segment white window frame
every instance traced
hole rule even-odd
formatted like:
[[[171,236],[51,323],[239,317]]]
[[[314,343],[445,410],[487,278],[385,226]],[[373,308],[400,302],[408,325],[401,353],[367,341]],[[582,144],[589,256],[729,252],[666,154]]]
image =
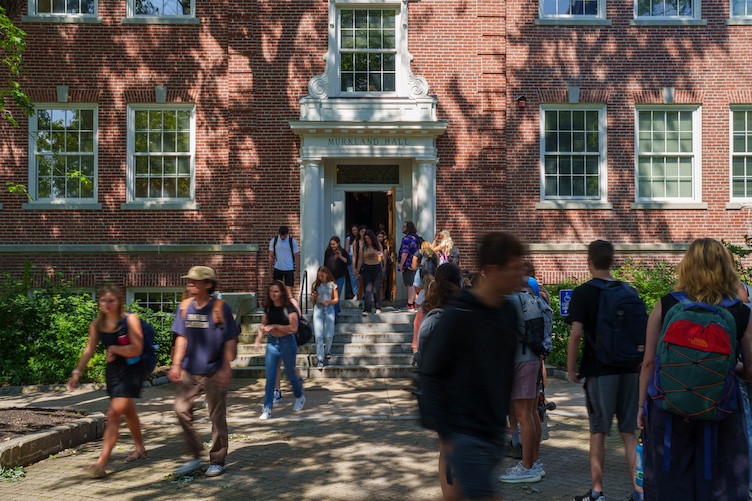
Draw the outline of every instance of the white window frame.
[[[540,175],[540,192],[541,202],[596,204],[606,203],[608,186],[607,179],[607,121],[606,106],[602,104],[552,104],[540,106],[540,155],[539,159],[540,165],[539,171]],[[597,196],[546,196],[546,182],[545,161],[547,152],[545,135],[546,129],[546,113],[561,111],[598,111],[598,132],[599,136],[598,157],[598,173],[599,187]]]
[[[688,16],[684,15],[663,15],[659,16],[649,15],[639,15],[638,10],[638,5],[641,0],[634,0],[634,19],[639,21],[640,20],[650,21],[651,20],[659,21],[666,20],[701,20],[701,0],[689,0],[692,4],[692,15]],[[665,2],[670,0],[652,0],[655,1],[661,1]]]
[[[737,19],[752,20],[752,1],[748,0],[743,0],[747,3],[745,5],[746,7],[746,13],[739,15],[735,15],[733,11],[733,6],[734,0],[729,0],[729,15],[730,19]]]
[[[159,14],[157,15],[136,13],[136,0],[127,0],[126,18],[122,18],[122,22],[126,24],[198,24],[198,20],[196,16],[196,0],[190,0],[190,14]]]
[[[634,167],[635,199],[638,204],[649,204],[653,203],[666,204],[699,203],[702,199],[702,119],[702,107],[697,105],[637,105],[635,109],[634,118],[635,122],[634,151],[635,162]],[[688,111],[692,112],[692,177],[692,195],[688,197],[647,197],[640,194],[639,185],[640,139],[639,116],[640,112],[652,112],[680,111]],[[653,156],[683,156],[687,157],[691,155],[681,154],[677,152],[665,152],[661,155],[657,153]]]
[[[184,290],[184,288],[178,287],[128,287],[126,294],[126,304],[129,305],[135,301],[135,295],[139,293],[173,293],[177,295],[178,299],[177,304],[180,304],[180,296]],[[172,316],[174,314],[170,312],[162,312],[161,310],[154,313],[160,314],[161,313],[168,316]]]
[[[31,200],[25,207],[51,206],[92,206],[89,208],[101,208],[97,205],[98,195],[98,105],[91,103],[36,103],[34,112],[29,118],[28,128],[29,132],[28,177],[28,190]],[[38,168],[36,159],[38,132],[38,121],[37,110],[88,110],[93,111],[93,158],[94,162],[92,183],[92,197],[66,198],[57,198],[47,197],[43,198],[39,197]]]
[[[186,202],[193,202],[195,198],[195,167],[196,145],[196,108],[195,104],[171,103],[150,103],[146,104],[128,104],[127,115],[127,199],[127,203],[166,205],[168,209]],[[152,110],[169,110],[190,111],[190,187],[190,197],[184,198],[159,197],[161,198],[136,197],[135,146],[135,111],[150,111]]]
[[[94,0],[94,12],[92,13],[41,13],[38,10],[38,0],[27,0],[28,15],[33,17],[60,18],[91,18],[96,19],[98,16],[98,0]]]
[[[589,19],[598,20],[606,19],[606,0],[597,0],[597,11],[596,15],[584,14],[545,14],[544,9],[545,5],[553,0],[539,0],[539,19],[572,20],[585,20]]]
[[[750,195],[741,197],[734,195],[734,159],[738,157],[747,157],[748,167],[752,169],[752,147],[749,151],[742,153],[736,153],[734,146],[734,114],[737,112],[744,112],[749,113],[752,117],[752,104],[745,106],[732,106],[729,115],[729,185],[730,201],[747,203],[752,202],[752,186],[747,189]],[[752,140],[752,118],[747,125],[746,134],[748,137],[748,141]],[[749,175],[745,175],[746,183],[752,185],[752,173]]]

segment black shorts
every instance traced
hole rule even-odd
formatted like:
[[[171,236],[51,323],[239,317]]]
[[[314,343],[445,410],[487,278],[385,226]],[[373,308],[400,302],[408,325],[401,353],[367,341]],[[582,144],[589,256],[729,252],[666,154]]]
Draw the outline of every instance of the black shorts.
[[[287,286],[292,287],[294,286],[294,270],[285,271],[274,268],[273,271],[273,279],[281,281]]]

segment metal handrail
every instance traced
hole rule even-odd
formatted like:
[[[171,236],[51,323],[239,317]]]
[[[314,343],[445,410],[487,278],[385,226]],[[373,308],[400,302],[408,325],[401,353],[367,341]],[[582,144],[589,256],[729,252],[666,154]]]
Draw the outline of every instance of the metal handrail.
[[[301,280],[300,300],[299,303],[302,310],[305,303],[305,307],[304,313],[308,315],[308,304],[307,300],[304,304],[304,298],[307,294],[308,281],[308,277],[307,270],[303,270],[303,274]]]

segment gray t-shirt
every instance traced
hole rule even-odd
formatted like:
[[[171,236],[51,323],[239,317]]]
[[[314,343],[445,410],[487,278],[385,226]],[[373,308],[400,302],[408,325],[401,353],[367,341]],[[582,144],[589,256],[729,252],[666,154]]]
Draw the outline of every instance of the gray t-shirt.
[[[298,245],[295,239],[288,234],[284,240],[281,236],[275,237],[277,239],[276,250],[274,245],[275,239],[271,238],[269,245],[269,251],[275,252],[275,259],[274,268],[281,271],[294,271],[294,263],[293,254],[297,254],[299,251]],[[292,253],[291,250],[290,241],[287,239],[292,239]]]
[[[332,281],[330,282],[323,283],[317,286],[316,291],[318,295],[317,301],[315,307],[324,307],[321,303],[324,301],[329,301],[333,299],[333,291],[337,289],[336,282]]]

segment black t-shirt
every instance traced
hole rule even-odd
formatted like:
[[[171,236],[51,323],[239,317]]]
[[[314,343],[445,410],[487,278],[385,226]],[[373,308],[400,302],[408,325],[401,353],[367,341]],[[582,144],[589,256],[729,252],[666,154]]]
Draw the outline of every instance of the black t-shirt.
[[[638,368],[628,368],[606,365],[599,361],[595,355],[594,348],[599,302],[601,290],[590,283],[596,280],[606,284],[611,281],[597,278],[591,280],[574,289],[569,305],[567,323],[580,322],[584,327],[584,338],[583,353],[580,365],[579,377],[589,377],[640,372]]]
[[[748,325],[750,317],[750,309],[745,305],[740,302],[726,309],[732,314],[735,321],[737,333],[736,332],[737,342],[741,339]],[[679,301],[670,294],[669,294],[661,298],[662,317],[660,322],[662,323],[668,310],[679,302]]]
[[[265,308],[265,312],[267,316],[267,324],[272,325],[289,325],[289,312],[297,313],[292,305],[279,307],[278,306],[270,305]]]
[[[328,247],[325,252],[324,264],[332,273],[335,280],[345,276],[347,273],[347,268],[348,264],[344,262],[336,256],[335,252]],[[340,249],[342,255],[349,263],[350,259],[349,255],[342,247]]]

